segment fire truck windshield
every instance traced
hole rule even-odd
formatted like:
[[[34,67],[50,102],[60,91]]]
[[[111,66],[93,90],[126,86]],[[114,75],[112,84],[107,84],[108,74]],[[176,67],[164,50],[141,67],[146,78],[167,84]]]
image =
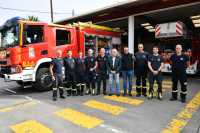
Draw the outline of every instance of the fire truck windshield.
[[[19,44],[19,27],[17,26],[10,26],[12,27],[7,27],[3,29],[0,31],[1,33],[1,45],[0,47],[2,48],[6,48],[15,46]]]

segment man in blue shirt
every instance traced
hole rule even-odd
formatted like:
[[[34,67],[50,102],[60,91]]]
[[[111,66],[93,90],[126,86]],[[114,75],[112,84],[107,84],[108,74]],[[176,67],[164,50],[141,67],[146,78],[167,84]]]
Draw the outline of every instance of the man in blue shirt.
[[[72,53],[73,54],[71,50],[70,50],[66,53],[68,54],[67,57],[64,58],[64,62],[65,74],[65,78],[67,82],[67,86],[68,88],[72,88],[75,89],[76,87],[76,73],[75,68],[76,62],[75,58],[72,57]],[[71,90],[68,90],[67,92],[67,96],[73,95],[75,94],[72,94]]]
[[[186,55],[182,53],[182,45],[178,44],[177,46],[176,44],[176,53],[172,55],[170,59],[172,63],[172,83],[173,81],[172,90],[172,96],[170,100],[172,101],[177,100],[178,93],[178,89],[177,87],[178,81],[180,81],[181,87],[181,92],[180,94],[181,102],[184,103],[186,102],[187,88],[187,79],[186,70],[189,65],[190,65],[189,62],[189,57]]]
[[[136,96],[139,97],[141,96],[141,94],[146,97],[147,96],[146,91],[147,93],[146,81],[148,69],[148,55],[149,55],[145,50],[144,52],[144,48],[143,44],[139,44],[138,47],[138,52],[135,53],[135,66],[136,82],[136,92],[137,92]]]
[[[57,54],[57,58],[52,59],[52,61],[50,65],[50,72],[52,77],[53,83],[53,101],[56,101],[57,99],[57,92],[59,88],[60,98],[64,99],[65,98],[63,94],[64,94],[63,87],[63,72],[62,70],[63,66],[62,51],[59,50],[55,53]]]
[[[150,71],[149,74],[149,81],[150,85],[149,92],[149,99],[152,99],[153,97],[154,91],[153,87],[154,85],[155,80],[158,85],[157,96],[157,97],[160,101],[162,98],[162,75],[161,71],[162,69],[164,64],[163,63],[163,58],[158,54],[158,50],[159,51],[157,46],[154,46],[153,49],[153,54],[149,56],[148,61],[148,66]]]
[[[85,59],[86,72],[87,82],[86,81],[87,90],[86,94],[90,94],[95,95],[95,84],[96,72],[95,72],[97,64],[96,65],[96,60],[94,56],[93,55],[93,50],[91,49],[88,50],[88,55]]]
[[[101,47],[100,52],[96,59],[97,65],[97,95],[99,95],[101,91],[101,82],[103,82],[103,94],[106,95],[106,88],[107,84],[106,84],[107,68],[107,56],[105,54],[105,50],[106,49],[102,48]]]

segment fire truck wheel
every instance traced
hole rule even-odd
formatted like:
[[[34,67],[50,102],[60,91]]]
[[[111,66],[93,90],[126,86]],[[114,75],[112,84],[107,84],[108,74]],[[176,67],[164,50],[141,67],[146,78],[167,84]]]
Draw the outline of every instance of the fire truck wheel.
[[[50,75],[49,69],[47,68],[40,68],[37,73],[36,77],[36,81],[34,85],[34,86],[37,90],[42,91],[51,90],[52,84],[52,79]]]
[[[23,82],[21,81],[16,81],[17,84],[21,86],[23,86]]]

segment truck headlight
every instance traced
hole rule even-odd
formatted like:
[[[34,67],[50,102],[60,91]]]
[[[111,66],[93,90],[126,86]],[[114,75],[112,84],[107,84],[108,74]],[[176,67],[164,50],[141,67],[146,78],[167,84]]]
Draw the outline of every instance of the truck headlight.
[[[15,65],[17,66],[12,66],[11,69],[11,73],[18,73],[22,72],[22,67],[19,65]]]

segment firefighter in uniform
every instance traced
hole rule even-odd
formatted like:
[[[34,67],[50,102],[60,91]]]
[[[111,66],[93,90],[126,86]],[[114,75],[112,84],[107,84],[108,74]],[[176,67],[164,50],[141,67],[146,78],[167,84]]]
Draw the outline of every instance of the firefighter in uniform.
[[[75,89],[76,87],[76,74],[75,67],[76,61],[75,63],[75,58],[72,57],[72,52],[70,49],[67,54],[68,54],[68,57],[65,57],[64,60],[65,73],[65,77],[67,82],[67,86],[68,88],[72,88]],[[72,91],[70,90],[68,90],[67,93],[68,96],[72,95]]]
[[[83,53],[81,52],[79,52],[79,56],[76,60],[76,76],[77,84],[79,89],[79,93],[82,97],[84,95],[85,81],[85,70],[86,72],[85,60],[83,56]]]
[[[149,55],[148,62],[148,66],[150,71],[149,74],[149,85],[150,83],[149,92],[149,99],[152,99],[153,98],[154,90],[153,85],[154,87],[154,85],[155,80],[158,86],[157,94],[157,98],[160,100],[162,100],[162,75],[161,71],[163,67],[164,63],[163,65],[163,58],[158,54],[158,50],[159,51],[157,46],[154,46],[153,49],[153,55]]]
[[[86,71],[87,83],[86,81],[87,90],[86,94],[90,94],[95,95],[95,82],[96,74],[95,70],[97,65],[96,62],[95,57],[93,55],[93,50],[91,49],[88,50],[88,55],[85,59]]]
[[[53,83],[53,101],[56,101],[57,99],[57,91],[59,90],[60,95],[61,96],[59,97],[64,99],[65,98],[63,94],[64,94],[63,87],[63,71],[62,73],[63,64],[62,53],[59,49],[56,53],[57,54],[57,58],[52,59],[52,61],[50,65],[50,73],[52,77]]]
[[[139,97],[141,96],[141,92],[142,94],[142,95],[146,97],[147,96],[146,92],[147,93],[146,81],[148,69],[148,53],[143,50],[144,48],[143,44],[139,44],[138,47],[138,52],[135,53],[135,64],[136,70],[135,68],[136,80],[136,92],[137,92],[136,96]],[[141,83],[142,80],[142,85]]]
[[[100,93],[101,85],[102,80],[103,82],[103,94],[106,95],[106,85],[107,69],[107,58],[105,54],[105,50],[106,49],[102,48],[100,50],[100,55],[98,55],[96,59],[97,65],[97,95],[101,94]]]
[[[182,47],[179,43],[177,46],[176,44],[176,53],[171,56],[170,58],[172,65],[172,96],[170,100],[172,101],[177,100],[178,94],[178,90],[177,85],[179,80],[180,81],[181,89],[180,95],[181,101],[181,102],[185,103],[186,102],[187,86],[187,80],[186,69],[188,65],[189,67],[189,57],[186,55],[182,53]]]

